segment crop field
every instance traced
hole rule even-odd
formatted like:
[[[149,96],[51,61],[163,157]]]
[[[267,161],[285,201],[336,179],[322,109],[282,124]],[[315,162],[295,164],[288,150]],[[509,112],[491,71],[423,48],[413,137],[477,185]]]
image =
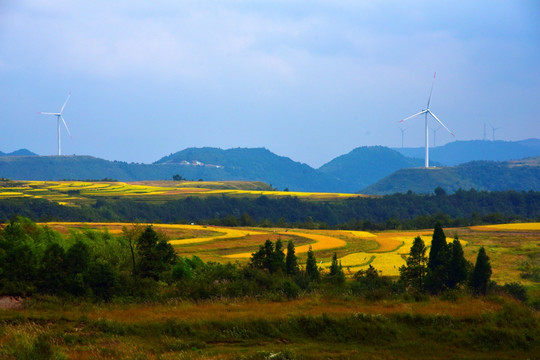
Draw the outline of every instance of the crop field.
[[[101,198],[128,198],[136,200],[152,201],[158,203],[193,196],[211,196],[220,195],[248,197],[255,197],[263,195],[273,197],[295,196],[305,200],[320,201],[332,201],[355,197],[364,196],[357,194],[323,193],[303,192],[274,191],[266,184],[259,182],[237,181],[210,182],[198,181],[155,181],[133,182],[129,183],[119,182],[55,181],[1,181],[0,186],[0,199],[11,198],[41,198],[56,202],[62,205],[75,206],[82,204],[92,204]]]
[[[252,228],[170,224],[155,224],[153,228],[164,234],[180,255],[185,256],[197,255],[205,261],[230,262],[247,262],[252,254],[268,239],[274,242],[281,238],[285,250],[288,240],[294,241],[299,262],[304,264],[308,248],[312,248],[319,263],[323,270],[329,268],[334,251],[348,276],[371,265],[387,276],[399,276],[399,267],[405,264],[405,260],[415,237],[420,236],[429,248],[431,242],[432,230],[367,232],[363,231],[286,229],[276,228]],[[520,270],[524,263],[540,255],[540,223],[530,224],[509,224],[464,228],[445,229],[448,243],[457,235],[464,248],[465,256],[469,261],[474,262],[479,247],[484,246],[491,261],[493,269],[493,280],[502,283],[518,281],[528,285],[528,280],[519,278]],[[112,223],[81,223],[51,222],[46,225],[65,234],[83,229],[107,230],[110,234],[120,234],[124,226],[128,228],[134,224]]]

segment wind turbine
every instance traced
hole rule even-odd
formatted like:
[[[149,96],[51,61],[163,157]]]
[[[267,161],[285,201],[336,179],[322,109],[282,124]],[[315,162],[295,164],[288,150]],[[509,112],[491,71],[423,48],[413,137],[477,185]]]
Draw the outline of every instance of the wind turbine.
[[[39,112],[39,114],[48,115],[53,115],[57,117],[57,122],[58,142],[58,154],[60,157],[61,153],[61,144],[60,125],[60,121],[61,119],[71,139],[71,135],[68,127],[62,115],[63,112],[70,97],[72,93],[71,90],[67,98],[60,111],[61,112],[55,113],[43,112]]]
[[[404,148],[404,135],[405,131],[409,128],[402,128],[400,127],[401,132],[402,134],[401,138],[402,146],[400,147]]]
[[[490,126],[492,129],[492,141],[495,141],[495,131],[501,128],[499,127],[494,127],[491,123]]]
[[[440,128],[436,128],[438,129],[432,129],[433,133],[433,147],[436,147],[436,134],[439,129],[440,131]]]
[[[429,168],[429,145],[428,141],[429,135],[428,136],[429,131],[428,126],[428,114],[432,116],[436,120],[453,136],[455,136],[438,118],[430,109],[430,105],[433,88],[434,83],[436,75],[435,72],[430,94],[428,100],[426,109],[423,110],[402,120],[398,121],[401,123],[405,121],[420,115],[425,115],[425,168]]]

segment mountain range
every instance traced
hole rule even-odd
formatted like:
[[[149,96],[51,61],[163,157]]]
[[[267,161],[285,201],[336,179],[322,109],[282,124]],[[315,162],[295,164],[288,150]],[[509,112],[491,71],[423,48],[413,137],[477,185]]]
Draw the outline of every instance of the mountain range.
[[[440,186],[450,193],[458,189],[515,190],[540,190],[540,166],[536,160],[517,162],[509,160],[540,156],[540,139],[530,139],[517,142],[493,141],[457,141],[441,147],[430,149],[430,157],[435,168],[423,169],[423,149],[392,149],[380,146],[360,147],[334,159],[317,169],[283,156],[279,156],[263,148],[237,148],[225,150],[216,148],[189,148],[164,157],[151,164],[128,163],[119,161],[110,161],[88,156],[38,156],[24,149],[0,157],[0,177],[25,180],[80,180],[115,179],[121,181],[156,180],[169,180],[177,174],[185,179],[200,180],[246,180],[267,182],[279,190],[331,192],[363,192],[373,194],[413,191],[421,193],[432,192],[435,187]],[[443,165],[458,165],[449,167],[440,167]]]

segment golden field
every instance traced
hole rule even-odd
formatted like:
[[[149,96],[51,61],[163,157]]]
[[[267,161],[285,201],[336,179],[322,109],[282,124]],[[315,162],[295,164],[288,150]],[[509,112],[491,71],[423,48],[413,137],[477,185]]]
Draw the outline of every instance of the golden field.
[[[64,205],[75,205],[93,203],[100,198],[127,198],[158,202],[163,202],[193,196],[211,196],[220,195],[250,197],[262,196],[279,197],[294,196],[305,200],[322,201],[331,201],[363,196],[358,194],[323,193],[307,192],[272,191],[268,185],[259,182],[239,181],[151,181],[129,182],[116,182],[102,181],[98,182],[82,181],[10,181],[0,183],[0,200],[6,198],[43,198]]]
[[[311,246],[323,270],[329,268],[332,255],[335,251],[347,274],[352,274],[371,265],[387,276],[399,276],[399,266],[405,265],[405,260],[415,237],[420,236],[429,248],[433,230],[367,232],[363,231],[335,230],[311,230],[301,229],[222,227],[201,225],[155,224],[154,228],[165,235],[181,256],[198,255],[203,261],[233,262],[238,261],[242,263],[249,261],[250,256],[268,239],[274,242],[280,238],[285,250],[288,240],[294,241],[300,263],[305,262],[305,254]],[[484,246],[491,260],[493,269],[493,279],[498,282],[523,281],[519,278],[520,266],[531,252],[538,252],[540,247],[540,229],[537,222],[532,224],[508,224],[489,226],[445,229],[448,243],[457,235],[464,248],[465,256],[469,261],[474,262],[479,247]],[[110,234],[120,234],[123,226],[130,227],[134,224],[122,223],[86,223],[51,222],[43,224],[63,233],[85,229],[107,230]],[[521,229],[517,235],[515,228]]]

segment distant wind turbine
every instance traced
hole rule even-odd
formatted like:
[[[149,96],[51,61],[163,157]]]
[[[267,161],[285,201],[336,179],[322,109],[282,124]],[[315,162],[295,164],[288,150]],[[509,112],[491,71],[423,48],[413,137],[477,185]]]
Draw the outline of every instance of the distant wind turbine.
[[[400,147],[404,148],[404,135],[405,131],[409,128],[400,128],[402,134],[401,138],[402,146]]]
[[[429,138],[428,131],[429,133],[428,124],[428,114],[430,115],[444,127],[451,135],[455,137],[455,136],[437,117],[430,109],[430,105],[433,88],[434,83],[436,75],[435,72],[430,94],[428,100],[426,109],[423,110],[402,120],[398,121],[401,123],[405,121],[420,115],[425,115],[425,167],[428,168],[429,166],[429,147],[428,138]]]
[[[492,141],[495,141],[495,131],[501,128],[502,127],[494,127],[491,123],[490,126],[492,129]]]
[[[43,112],[39,112],[39,114],[48,115],[53,115],[57,117],[57,121],[58,143],[58,154],[60,157],[61,153],[61,144],[60,125],[60,121],[61,119],[71,139],[71,135],[68,127],[65,120],[62,115],[67,103],[72,93],[71,90],[67,98],[60,111],[61,112],[55,113]]]
[[[433,133],[433,147],[436,147],[436,135],[437,131],[441,128],[436,128],[438,129],[432,129]]]

